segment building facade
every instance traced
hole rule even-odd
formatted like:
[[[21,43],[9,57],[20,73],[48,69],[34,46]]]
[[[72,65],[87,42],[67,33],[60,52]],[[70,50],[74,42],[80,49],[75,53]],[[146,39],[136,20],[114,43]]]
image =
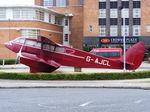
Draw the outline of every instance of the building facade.
[[[150,3],[146,0],[35,0],[37,1],[37,5],[39,5],[53,9],[63,13],[72,13],[73,15],[71,19],[70,17],[70,43],[73,47],[78,48],[87,47],[85,46],[92,47],[122,47],[123,39],[124,34],[126,36],[126,40],[127,48],[136,43],[140,41],[144,41],[147,47],[148,46],[150,45],[149,39],[150,33],[149,28],[150,30],[149,19],[149,7]],[[122,10],[118,8],[122,6]],[[75,31],[78,30],[80,31]]]
[[[3,53],[0,54],[0,58],[3,59],[11,58],[15,58],[15,54],[8,50],[4,47],[4,43],[17,37],[22,36],[26,37],[35,38],[39,35],[45,36],[54,41],[68,46],[80,49],[86,48],[101,47],[122,47],[122,41],[124,34],[126,37],[127,48],[140,41],[145,41],[146,47],[150,47],[150,20],[149,22],[150,16],[150,2],[147,0],[32,0],[34,4],[29,5],[7,6],[0,6],[0,38],[1,36],[0,45],[0,49]],[[123,9],[119,9],[122,5]]]
[[[0,57],[2,59],[11,59],[16,57],[16,54],[8,50],[4,47],[4,43],[6,42],[14,39],[21,36],[23,37],[36,38],[40,35],[45,36],[56,42],[61,43],[62,43],[63,27],[63,22],[65,19],[65,14],[54,11],[40,6],[7,6],[3,7],[0,7],[0,38],[1,36],[0,43],[1,44],[0,49],[1,50]]]

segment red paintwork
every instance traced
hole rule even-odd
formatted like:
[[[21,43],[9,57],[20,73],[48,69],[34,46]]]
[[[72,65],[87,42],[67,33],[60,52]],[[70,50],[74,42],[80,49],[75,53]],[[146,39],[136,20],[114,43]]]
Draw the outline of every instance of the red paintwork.
[[[18,38],[12,41],[5,43],[5,45],[6,47],[14,52],[18,53],[21,50],[20,62],[30,67],[30,72],[34,73],[39,72],[51,72],[59,68],[61,65],[66,66],[84,67],[93,68],[99,68],[118,69],[123,69],[123,57],[119,58],[121,59],[113,60],[95,55],[83,51],[58,44],[44,37],[38,37],[40,38],[36,39],[22,38],[21,42],[22,43],[20,43],[16,41],[20,41],[21,38]],[[129,49],[126,54],[127,65],[127,69],[132,70],[133,70],[137,69],[140,65],[144,56],[144,50],[145,50],[143,42],[139,42]],[[47,50],[45,49],[50,49],[51,47],[51,50]],[[22,41],[23,39],[25,40],[23,41]]]

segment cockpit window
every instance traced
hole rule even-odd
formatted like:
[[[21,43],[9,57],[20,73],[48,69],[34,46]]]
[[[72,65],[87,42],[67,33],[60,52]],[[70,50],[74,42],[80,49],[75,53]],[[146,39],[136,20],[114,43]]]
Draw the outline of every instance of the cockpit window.
[[[24,38],[18,38],[20,39],[15,39],[14,42],[18,43],[23,44],[25,40]]]
[[[41,44],[41,42],[39,42],[32,40],[28,40],[24,38],[18,38],[13,41],[20,44],[25,44],[25,46],[34,47],[39,48],[39,49],[43,48],[44,49],[42,50],[55,51],[61,53],[65,52],[64,51],[64,48],[62,47],[56,46],[51,44],[45,43]],[[43,47],[42,46],[43,44]]]

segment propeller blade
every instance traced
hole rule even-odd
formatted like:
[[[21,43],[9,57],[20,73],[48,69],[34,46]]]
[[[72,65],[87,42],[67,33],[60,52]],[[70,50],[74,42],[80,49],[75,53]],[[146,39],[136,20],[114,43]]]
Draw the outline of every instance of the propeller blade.
[[[21,53],[26,40],[26,39],[25,37],[24,42],[21,47],[18,53],[17,52],[16,63],[17,65],[20,61],[20,57],[22,57],[22,54]]]

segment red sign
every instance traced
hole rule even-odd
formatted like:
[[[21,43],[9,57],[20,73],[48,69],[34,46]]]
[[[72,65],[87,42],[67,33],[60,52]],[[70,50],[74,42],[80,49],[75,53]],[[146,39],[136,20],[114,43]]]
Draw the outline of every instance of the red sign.
[[[110,39],[105,38],[100,41],[103,43],[109,43],[110,41]]]

